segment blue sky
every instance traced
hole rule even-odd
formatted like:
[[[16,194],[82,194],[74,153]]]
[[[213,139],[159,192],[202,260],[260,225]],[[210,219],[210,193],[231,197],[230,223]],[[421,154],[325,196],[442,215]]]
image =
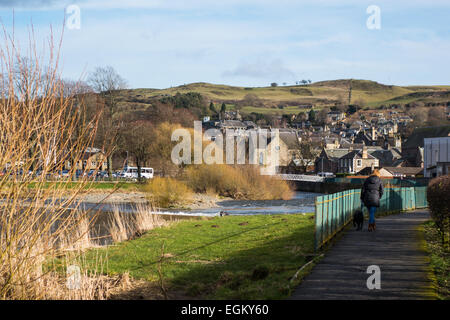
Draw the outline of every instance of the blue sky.
[[[450,84],[450,1],[435,1],[403,0],[390,1],[340,0],[271,1],[263,0],[145,0],[118,1],[87,0],[56,1],[48,0],[26,1],[0,0],[0,15],[5,28],[11,30],[14,9],[15,35],[24,45],[28,37],[29,26],[32,21],[38,41],[48,36],[51,24],[55,30],[62,30],[66,6],[77,4],[81,11],[81,29],[65,29],[62,50],[62,72],[65,77],[76,79],[82,78],[97,66],[111,65],[126,79],[132,88],[163,88],[194,82],[205,82],[249,86],[265,86],[273,82],[293,84],[298,80],[307,79],[314,81],[349,78],[374,80],[385,84],[408,85]],[[381,10],[381,30],[369,30],[365,24],[370,15],[365,12],[369,5],[377,5]]]

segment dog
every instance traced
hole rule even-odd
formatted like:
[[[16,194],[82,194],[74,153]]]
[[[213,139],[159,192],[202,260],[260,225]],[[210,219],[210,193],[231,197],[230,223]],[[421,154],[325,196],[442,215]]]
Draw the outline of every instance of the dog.
[[[228,216],[230,214],[224,211],[220,211],[219,215],[220,217],[224,216]]]
[[[362,211],[360,210],[356,210],[353,216],[353,226],[358,228],[355,230],[359,231],[362,230],[364,222],[364,216]]]

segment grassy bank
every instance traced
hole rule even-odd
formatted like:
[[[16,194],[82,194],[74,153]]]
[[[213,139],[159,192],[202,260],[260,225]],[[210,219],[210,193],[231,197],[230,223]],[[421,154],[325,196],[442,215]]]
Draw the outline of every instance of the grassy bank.
[[[269,176],[260,174],[259,169],[251,166],[241,166],[237,167],[229,165],[200,165],[196,166],[191,166],[186,169],[181,179],[155,177],[147,182],[141,189],[147,193],[148,199],[157,206],[163,208],[181,208],[191,205],[193,194],[205,194],[217,197],[223,197],[242,200],[277,200],[281,199],[286,200],[291,199],[293,195],[293,191],[288,182]]]
[[[59,182],[45,182],[42,187],[46,189],[51,188],[61,188],[69,190],[76,189],[81,185],[79,184],[84,184],[83,189],[93,191],[112,191],[116,189],[122,191],[139,191],[142,189],[142,185],[136,182],[126,182],[122,181],[116,182],[92,182],[88,183],[84,182],[68,181],[70,182],[57,181]],[[40,188],[41,187],[39,183],[36,182],[32,182],[28,184],[28,188],[32,189],[36,189],[38,184]]]
[[[444,248],[441,241],[441,238],[433,221],[430,221],[424,224],[425,237],[427,244],[427,248],[430,255],[431,266],[434,272],[435,280],[435,285],[437,289],[438,294],[441,299],[450,300],[450,252],[449,248]]]
[[[261,175],[258,168],[253,166],[210,165],[200,165],[187,168],[185,176],[187,185],[195,192],[202,193],[210,193],[235,199],[256,200],[270,200],[281,199],[286,200],[291,199],[293,192],[288,182],[266,175]]]
[[[151,230],[140,238],[122,243],[102,249],[93,249],[86,255],[93,260],[99,255],[108,254],[108,274],[113,275],[129,273],[133,278],[148,281],[167,293],[169,299],[176,292],[182,296],[211,299],[277,299],[289,297],[291,288],[298,284],[301,275],[291,284],[290,279],[298,269],[313,257],[313,214],[298,215],[230,216],[198,221],[182,221],[164,228]]]

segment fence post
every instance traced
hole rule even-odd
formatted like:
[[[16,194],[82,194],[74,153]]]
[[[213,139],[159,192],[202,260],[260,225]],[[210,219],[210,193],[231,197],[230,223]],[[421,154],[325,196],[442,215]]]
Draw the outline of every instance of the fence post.
[[[321,244],[322,240],[322,235],[323,231],[322,224],[323,223],[322,219],[322,215],[321,204],[319,204],[320,201],[322,197],[316,197],[315,200],[315,242],[314,247],[316,251],[317,251]]]

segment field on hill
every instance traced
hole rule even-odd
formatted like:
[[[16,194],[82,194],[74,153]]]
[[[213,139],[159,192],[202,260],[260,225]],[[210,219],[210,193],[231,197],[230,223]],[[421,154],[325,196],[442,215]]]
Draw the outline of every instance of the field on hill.
[[[283,114],[297,114],[302,111],[309,110],[311,104],[316,109],[333,106],[338,103],[348,104],[349,93],[351,88],[351,99],[350,104],[358,104],[364,107],[373,109],[382,105],[403,104],[415,102],[430,103],[440,103],[444,105],[450,101],[450,86],[443,85],[439,86],[394,86],[381,84],[373,81],[363,80],[334,80],[318,82],[306,85],[267,87],[241,87],[203,83],[194,83],[166,89],[139,89],[121,90],[119,100],[123,108],[129,110],[145,110],[155,99],[193,92],[199,93],[209,101],[213,101],[219,108],[222,103],[227,104],[227,109],[233,109],[237,103],[242,113]]]

